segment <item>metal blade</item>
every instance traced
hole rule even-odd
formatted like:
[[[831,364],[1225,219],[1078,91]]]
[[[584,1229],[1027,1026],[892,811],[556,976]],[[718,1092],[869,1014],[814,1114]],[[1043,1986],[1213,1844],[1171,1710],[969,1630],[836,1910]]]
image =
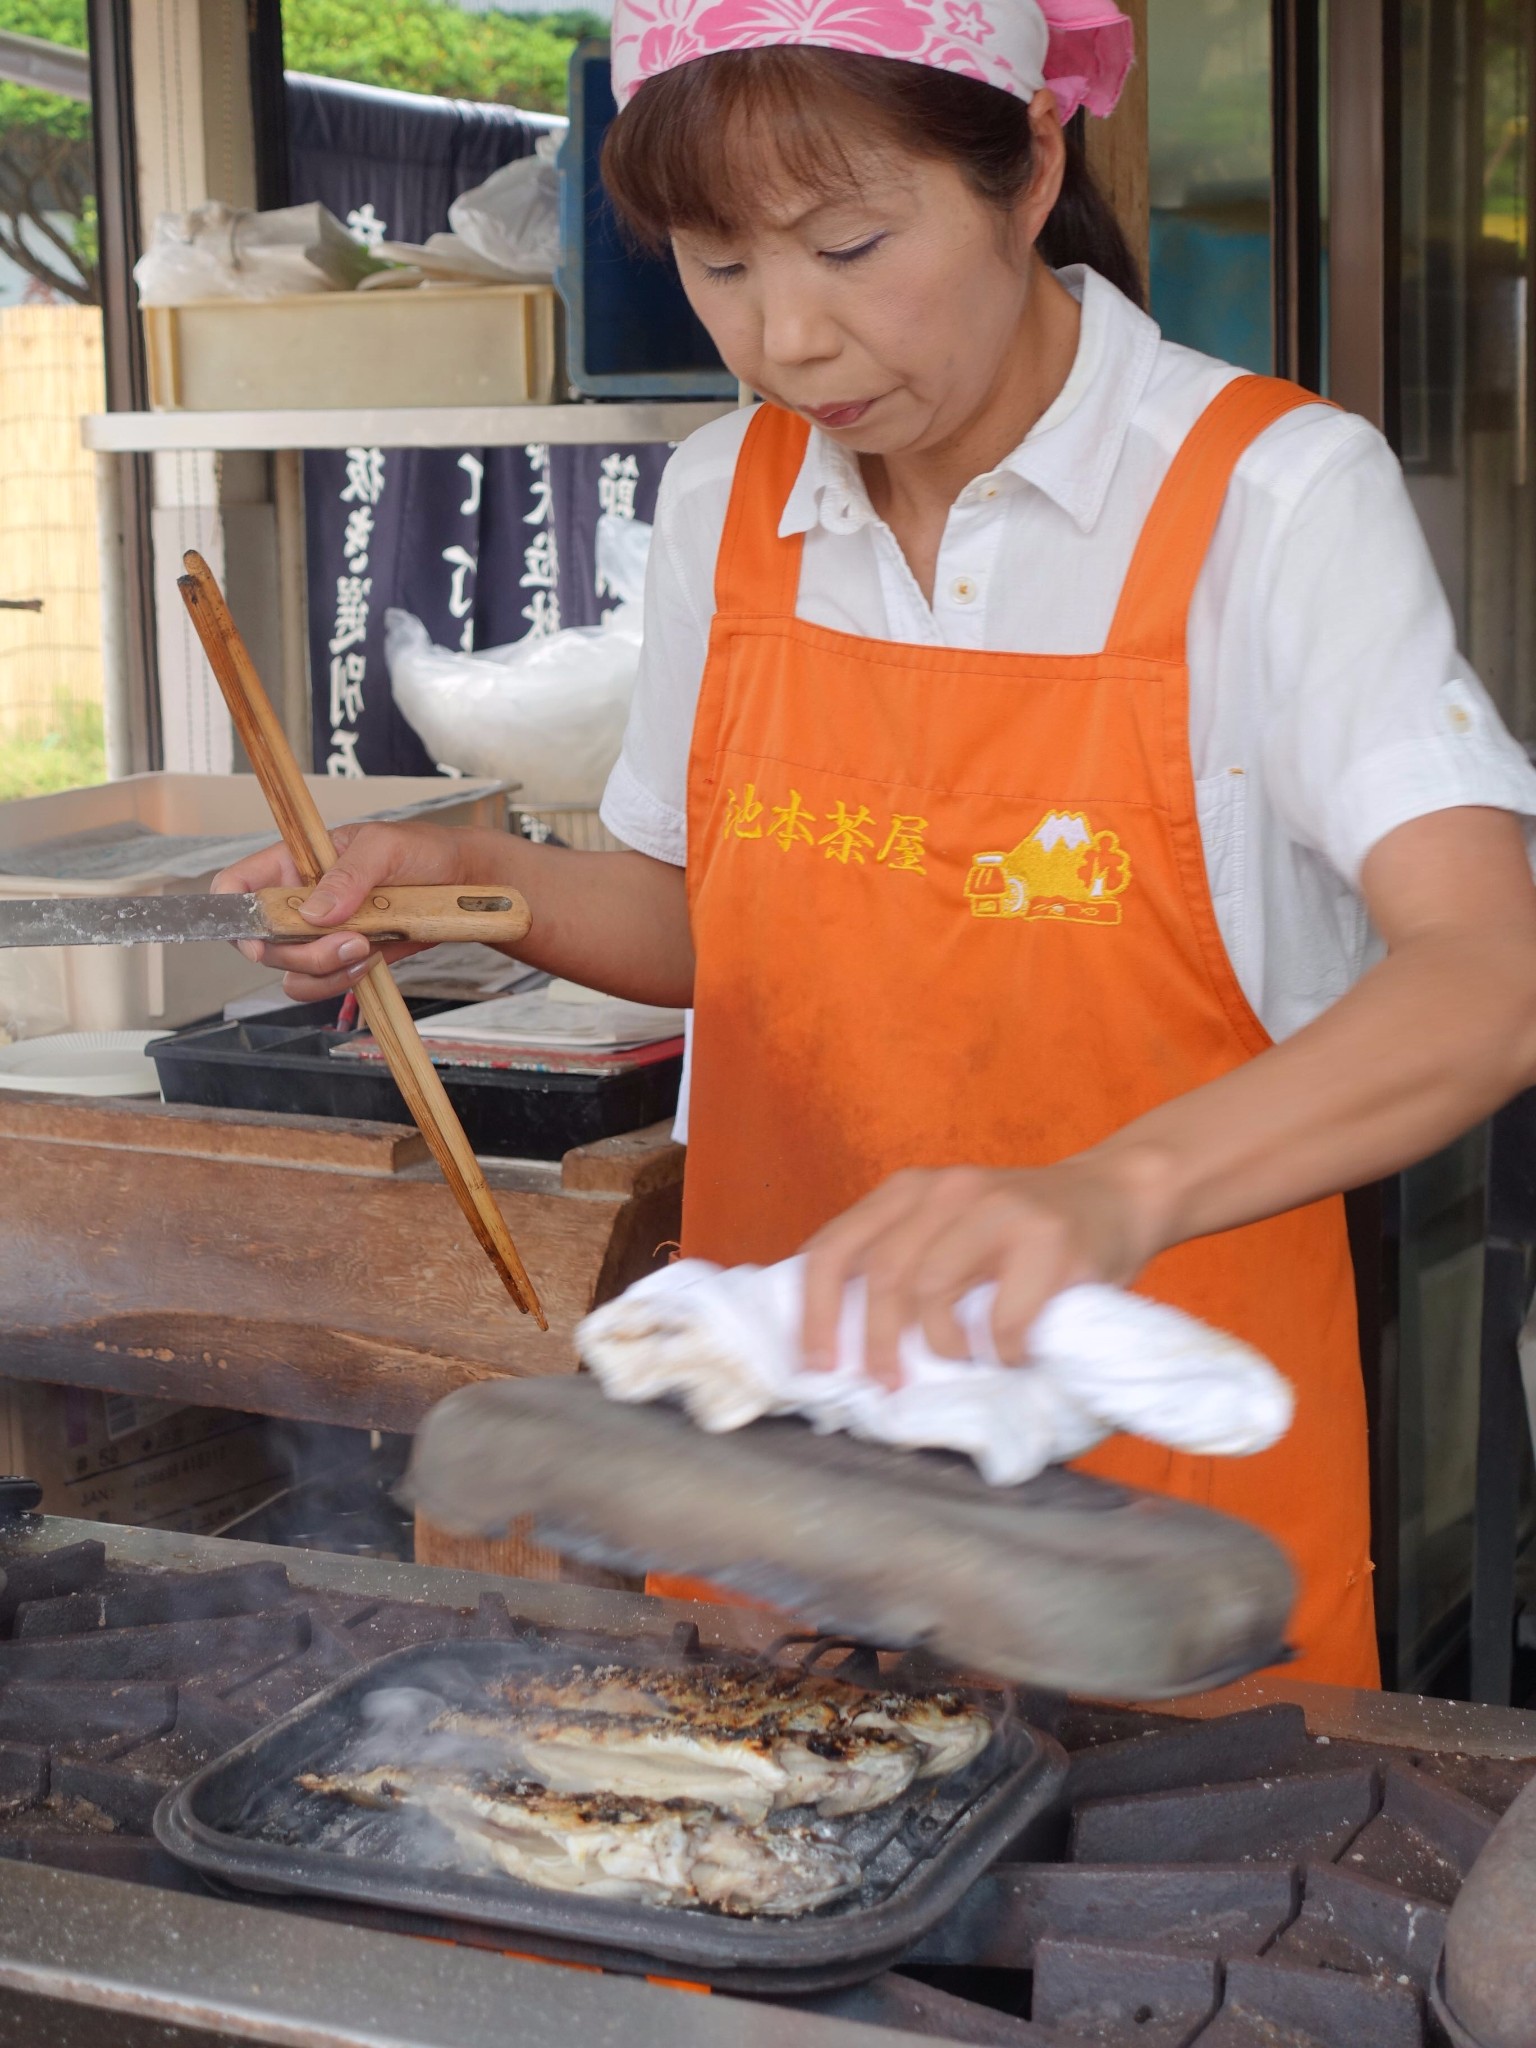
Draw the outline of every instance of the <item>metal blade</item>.
[[[145,943],[234,940],[268,935],[258,898],[247,895],[188,894],[142,897],[93,898],[61,896],[38,899],[0,899],[0,948],[72,945],[116,945]]]

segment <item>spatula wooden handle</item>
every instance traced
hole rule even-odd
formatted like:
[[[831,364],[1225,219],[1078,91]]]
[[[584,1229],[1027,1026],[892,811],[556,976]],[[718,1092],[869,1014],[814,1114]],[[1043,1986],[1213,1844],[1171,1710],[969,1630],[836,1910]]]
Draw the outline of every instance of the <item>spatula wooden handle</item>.
[[[304,881],[313,885],[337,860],[334,846],[213,574],[199,553],[188,551],[178,587],[249,760],[267,798],[283,840]],[[480,1243],[517,1306],[548,1327],[536,1293],[465,1134],[419,1036],[401,993],[383,960],[376,960],[357,986],[361,1011],[419,1128]]]
[[[425,944],[478,941],[492,945],[512,945],[527,935],[532,921],[528,905],[518,892],[494,885],[458,887],[389,886],[373,891],[341,928],[378,940],[393,938]],[[324,934],[299,913],[309,891],[276,886],[256,892],[263,920],[274,938],[306,942]]]

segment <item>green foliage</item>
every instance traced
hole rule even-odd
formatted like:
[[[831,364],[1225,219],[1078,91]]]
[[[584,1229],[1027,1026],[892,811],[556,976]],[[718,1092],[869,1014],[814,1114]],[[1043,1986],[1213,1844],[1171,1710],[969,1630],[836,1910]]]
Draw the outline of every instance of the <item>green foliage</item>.
[[[84,199],[80,216],[73,224],[72,249],[76,260],[85,274],[94,273],[99,263],[99,215],[95,194],[88,194]]]
[[[92,303],[96,295],[95,223],[87,218],[87,197],[92,181],[90,107],[85,103],[0,80],[0,251],[43,283],[79,303]],[[85,0],[0,0],[0,28],[82,50],[87,44]]]
[[[81,704],[61,696],[43,732],[0,739],[0,802],[105,781],[105,752],[102,709],[99,705]]]
[[[0,80],[0,140],[13,129],[39,130],[59,139],[84,140],[90,133],[90,110],[87,104]],[[0,0],[0,28],[79,49],[87,48],[85,0]]]
[[[583,35],[607,32],[599,17],[577,12],[540,16],[465,13],[449,0],[284,0],[283,29],[285,64],[292,70],[408,91],[516,105],[533,111],[564,112],[569,51]],[[67,5],[70,0],[36,0],[39,5]]]
[[[534,111],[564,111],[569,50],[582,37],[607,33],[603,18],[580,9],[535,16],[465,13],[447,0],[288,0],[283,9],[285,60],[290,69],[410,91],[519,105]],[[91,112],[85,104],[0,81],[0,138],[11,129],[41,130],[54,137],[84,140],[89,134]],[[0,0],[0,27],[75,48],[87,46],[85,0]]]

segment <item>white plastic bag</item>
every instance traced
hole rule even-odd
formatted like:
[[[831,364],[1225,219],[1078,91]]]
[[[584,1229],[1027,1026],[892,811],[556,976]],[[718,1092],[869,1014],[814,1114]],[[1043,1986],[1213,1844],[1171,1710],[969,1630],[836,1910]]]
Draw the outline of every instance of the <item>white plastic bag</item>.
[[[495,777],[516,785],[523,799],[551,809],[596,804],[620,751],[639,661],[643,616],[640,600],[650,527],[604,514],[596,532],[599,579],[620,602],[597,628],[575,628],[485,651],[465,653],[435,646],[420,619],[392,607],[385,614],[385,653],[396,704],[437,764],[473,775]]]
[[[449,222],[454,235],[473,252],[515,282],[552,282],[559,255],[559,179],[554,159],[563,135],[552,131],[539,137],[533,154],[504,166],[479,186],[459,196],[449,207]]]
[[[367,276],[387,269],[325,208],[318,203],[258,213],[212,201],[185,214],[162,214],[156,220],[151,245],[134,268],[142,306],[178,306],[211,299],[264,299],[355,288]]]

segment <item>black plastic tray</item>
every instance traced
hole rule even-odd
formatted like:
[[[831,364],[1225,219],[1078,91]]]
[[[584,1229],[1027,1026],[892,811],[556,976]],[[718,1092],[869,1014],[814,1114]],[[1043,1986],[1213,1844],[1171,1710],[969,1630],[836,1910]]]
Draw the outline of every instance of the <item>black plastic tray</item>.
[[[392,1077],[383,1065],[331,1059],[331,1050],[356,1034],[335,1029],[341,999],[259,1014],[239,1022],[203,1021],[159,1040],[151,1047],[165,1101],[214,1107],[406,1123],[413,1121]],[[477,1155],[556,1160],[575,1147],[648,1126],[675,1113],[682,1063],[678,1056],[610,1075],[558,1074],[438,1065],[445,1089]],[[456,1006],[445,1001],[417,999],[407,1004],[418,1019]]]
[[[514,1879],[459,1870],[426,1862],[422,1829],[396,1813],[361,1810],[327,1829],[332,1848],[290,1839],[314,1803],[292,1783],[300,1771],[341,1769],[362,1735],[362,1699],[385,1686],[422,1687],[453,1707],[487,1705],[489,1686],[538,1664],[647,1662],[647,1646],[613,1640],[588,1651],[557,1640],[538,1650],[526,1642],[448,1641],[397,1650],[318,1694],[167,1794],[155,1815],[155,1834],[169,1853],[221,1884],[272,1894],[307,1894],[373,1908],[503,1929],[531,1948],[620,1970],[682,1974],[699,1981],[760,1992],[806,1991],[861,1981],[887,1967],[958,1903],[963,1894],[1052,1801],[1066,1773],[1066,1758],[1055,1742],[1006,1713],[1007,1694],[991,1695],[1000,1723],[991,1745],[966,1770],[949,1779],[920,1783],[885,1809],[823,1824],[860,1858],[867,1875],[860,1893],[792,1920],[732,1918],[703,1909],[650,1908],[539,1890]]]

